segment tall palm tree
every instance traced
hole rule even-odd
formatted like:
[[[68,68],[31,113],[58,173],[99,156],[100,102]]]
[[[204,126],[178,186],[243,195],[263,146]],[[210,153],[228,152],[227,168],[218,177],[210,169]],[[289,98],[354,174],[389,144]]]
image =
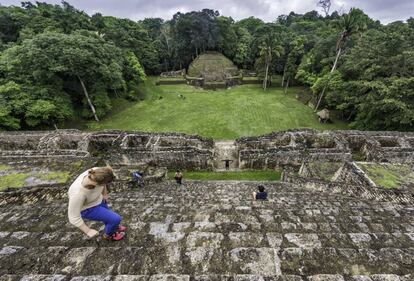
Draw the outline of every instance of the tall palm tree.
[[[284,83],[285,77],[286,79],[285,93],[286,95],[287,91],[291,77],[295,75],[297,68],[296,62],[301,59],[304,54],[304,45],[306,40],[306,36],[298,36],[297,38],[293,40],[290,44],[291,50],[287,57],[287,60],[284,69],[282,80],[282,88]]]
[[[263,85],[263,89],[266,90],[269,79],[269,69],[271,65],[273,58],[278,57],[282,54],[283,50],[281,43],[278,38],[273,24],[267,24],[262,27],[260,31],[257,31],[262,34],[260,37],[261,44],[260,45],[260,55],[259,59],[260,59],[264,62],[265,74]]]
[[[361,11],[355,8],[351,8],[348,14],[343,15],[337,23],[337,25],[341,31],[338,38],[336,46],[336,55],[335,60],[329,75],[327,82],[322,91],[318,99],[317,106],[316,104],[315,111],[318,110],[320,103],[323,97],[330,79],[331,75],[335,70],[339,59],[347,41],[348,41],[351,35],[361,32],[366,29],[366,24],[361,16]]]

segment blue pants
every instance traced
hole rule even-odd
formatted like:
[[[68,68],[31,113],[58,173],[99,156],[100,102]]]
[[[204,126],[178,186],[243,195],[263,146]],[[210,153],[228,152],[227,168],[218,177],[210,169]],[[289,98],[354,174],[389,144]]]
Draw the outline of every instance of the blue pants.
[[[81,216],[84,220],[85,219],[104,222],[103,223],[105,224],[105,228],[104,230],[106,235],[111,235],[116,232],[117,229],[122,219],[118,214],[110,210],[106,202],[102,201],[100,205],[86,209],[82,211],[81,212]]]

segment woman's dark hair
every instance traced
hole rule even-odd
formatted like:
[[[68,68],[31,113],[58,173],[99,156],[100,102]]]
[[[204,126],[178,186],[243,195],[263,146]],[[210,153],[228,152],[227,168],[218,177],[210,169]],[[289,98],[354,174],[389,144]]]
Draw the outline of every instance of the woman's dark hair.
[[[259,192],[264,192],[265,189],[264,186],[261,185],[259,186],[258,187]]]

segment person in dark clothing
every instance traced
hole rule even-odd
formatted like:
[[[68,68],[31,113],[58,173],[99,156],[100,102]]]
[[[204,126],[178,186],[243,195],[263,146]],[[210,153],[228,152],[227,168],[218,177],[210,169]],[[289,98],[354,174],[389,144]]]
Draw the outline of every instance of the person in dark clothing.
[[[253,199],[258,200],[267,200],[267,192],[265,190],[264,186],[260,185],[259,187],[258,185],[258,191],[260,192],[253,192]]]
[[[177,170],[174,177],[176,181],[177,184],[181,185],[182,183],[182,178],[183,176],[181,172],[179,171],[181,170]]]
[[[133,182],[135,186],[140,187],[144,187],[145,184],[143,178],[142,173],[138,171],[135,171],[131,174],[132,178],[132,182]]]

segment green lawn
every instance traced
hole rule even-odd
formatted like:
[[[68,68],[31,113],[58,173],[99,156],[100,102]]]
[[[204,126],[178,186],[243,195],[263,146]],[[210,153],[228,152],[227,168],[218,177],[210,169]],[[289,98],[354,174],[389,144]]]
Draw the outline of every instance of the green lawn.
[[[279,131],[296,128],[313,128],[322,130],[347,129],[347,124],[335,120],[334,124],[320,124],[313,110],[295,99],[295,94],[303,88],[291,88],[286,96],[281,88],[271,88],[264,92],[259,85],[248,85],[238,86],[228,90],[208,91],[185,85],[172,85],[154,86],[155,79],[150,77],[143,88],[146,97],[144,101],[130,103],[120,100],[115,102],[112,112],[100,122],[91,122],[87,123],[89,130],[117,129],[156,132],[181,132],[189,134],[195,134],[216,139],[233,139],[243,136],[251,136],[269,133],[273,131]],[[185,99],[178,98],[179,94],[184,95]]]
[[[263,181],[275,181],[280,180],[281,176],[281,172],[277,171],[254,171],[232,172],[210,172],[200,171],[202,172],[194,171],[187,171],[189,172],[183,171],[183,179],[200,180],[240,180]],[[173,180],[175,172],[173,171],[168,173],[168,178]]]

